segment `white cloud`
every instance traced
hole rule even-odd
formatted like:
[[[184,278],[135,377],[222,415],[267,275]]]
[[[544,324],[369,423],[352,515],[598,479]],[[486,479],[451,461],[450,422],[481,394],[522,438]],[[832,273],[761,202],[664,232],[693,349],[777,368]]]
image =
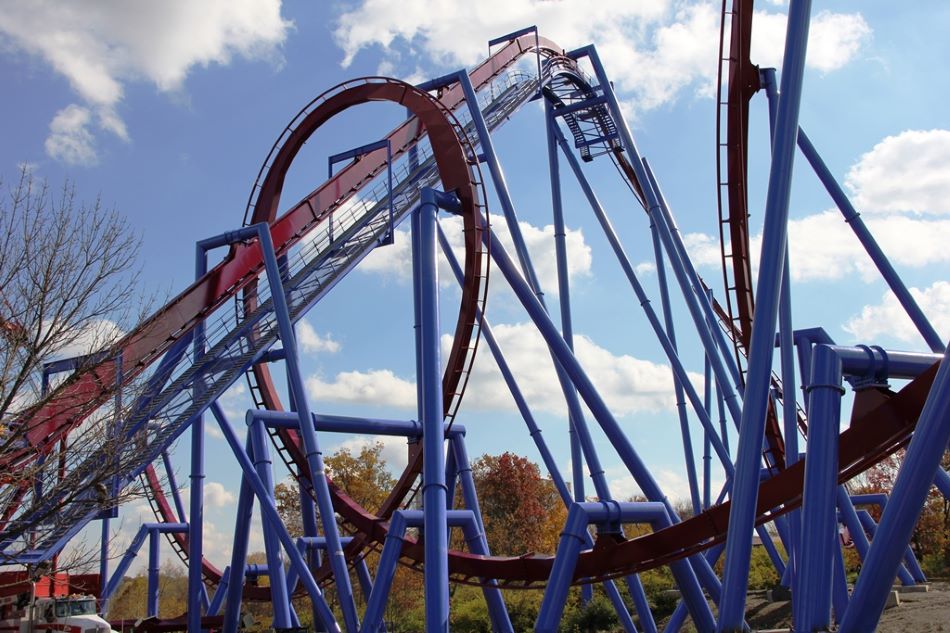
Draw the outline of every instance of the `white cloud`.
[[[216,508],[224,508],[235,504],[236,500],[236,496],[222,484],[219,482],[209,480],[204,482],[203,491],[204,501],[205,507]],[[183,505],[190,508],[190,487],[186,487],[181,489],[180,493]]]
[[[639,359],[626,354],[617,355],[598,345],[586,335],[575,335],[575,349],[579,361],[614,415],[620,416],[641,411],[652,411],[669,408],[674,405],[673,385],[670,366]],[[496,324],[491,327],[506,359],[518,381],[519,386],[532,409],[562,415],[566,413],[564,398],[546,343],[531,323],[515,324]],[[515,405],[499,371],[487,349],[483,349],[473,368],[467,390],[464,406],[476,409],[501,410],[515,410]],[[442,346],[445,354],[451,344],[451,336],[443,335]],[[699,381],[699,375],[693,375],[694,380]]]
[[[873,341],[883,336],[923,345],[921,336],[892,292],[887,290],[879,304],[865,306],[859,314],[852,317],[843,328],[861,342]],[[923,311],[928,317],[942,339],[946,341],[950,335],[950,282],[939,281],[924,290],[910,287],[910,293]]]
[[[156,3],[146,1],[82,3],[35,0],[30,2],[6,2],[0,16],[0,38],[10,46],[41,58],[67,79],[73,89],[95,112],[97,126],[126,141],[128,135],[124,123],[117,112],[127,81],[149,80],[161,91],[179,91],[192,67],[229,63],[233,57],[279,59],[278,49],[291,25],[280,16],[280,0],[211,0],[199,3],[181,0]]]
[[[308,395],[318,401],[356,403],[412,409],[416,409],[416,388],[414,382],[396,376],[390,369],[379,370],[339,372],[329,383],[317,376],[311,376],[305,381]]]
[[[359,436],[347,440],[338,446],[335,450],[346,448],[354,455],[358,455],[363,448],[377,443],[382,444],[381,456],[391,471],[395,473],[400,473],[408,466],[407,438],[403,437],[378,435],[380,436]]]
[[[662,491],[673,503],[687,501],[691,498],[689,483],[684,474],[667,468],[658,469],[651,469],[651,473]],[[637,496],[645,496],[631,474],[621,474],[609,480],[608,483],[614,498],[621,500],[630,499]],[[714,477],[711,483],[711,489],[716,495],[722,487],[724,481],[720,478]],[[611,468],[608,472],[621,471],[626,472],[624,468]]]
[[[865,283],[880,278],[876,267],[837,209],[832,209],[789,221],[788,230],[792,279],[797,282],[838,280],[857,274]],[[898,215],[864,217],[865,223],[888,258],[895,265],[916,268],[937,264],[950,263],[950,251],[946,248],[950,235],[950,220],[917,219]],[[718,244],[710,235],[692,234],[687,236],[688,249],[696,266],[716,267],[720,265]],[[758,233],[749,238],[753,269],[756,275],[761,251],[762,234]]]
[[[240,438],[244,438],[246,434],[246,427],[245,420],[247,410],[254,406],[249,396],[245,381],[242,377],[226,390],[218,400],[225,417],[231,425],[235,432]],[[223,440],[224,436],[219,427],[217,420],[211,415],[205,415],[205,433],[214,438]]]
[[[310,353],[321,353],[319,352],[336,353],[341,349],[340,343],[334,340],[330,334],[321,337],[307,320],[303,319],[297,323],[296,334],[297,342],[304,351]]]
[[[519,225],[530,253],[542,289],[548,294],[557,294],[557,277],[553,225],[547,225],[541,228],[522,221]],[[376,249],[360,263],[359,270],[393,277],[403,282],[410,282],[412,277],[411,242],[409,231],[396,231],[394,244]],[[581,230],[567,228],[565,240],[567,248],[568,274],[571,279],[588,276],[591,270],[592,252]],[[440,223],[456,257],[461,263],[464,258],[463,224],[460,218],[452,216],[440,218]],[[507,225],[503,219],[497,216],[491,216],[491,229],[498,237],[509,254],[515,259],[515,250]],[[439,257],[439,278],[442,286],[456,286],[455,277],[445,258]],[[502,288],[501,274],[491,276],[490,286],[494,289]]]
[[[639,277],[656,273],[656,264],[652,262],[645,261],[637,264],[634,269],[635,274]]]
[[[859,160],[850,170],[845,183],[855,193],[854,202],[861,212],[911,212],[921,214],[950,214],[950,177],[945,166],[950,162],[950,130],[936,129],[928,131],[909,130],[885,138]]]
[[[78,331],[67,332],[68,342],[55,350],[54,357],[62,359],[71,358],[93,353],[120,339],[124,335],[124,331],[113,321],[106,319],[97,319],[86,322]]]
[[[342,14],[333,35],[344,52],[343,66],[347,67],[363,48],[380,47],[390,69],[399,69],[401,60],[424,55],[440,67],[476,64],[486,54],[485,41],[528,24],[537,24],[542,35],[569,49],[595,42],[607,70],[633,112],[653,108],[671,102],[692,86],[700,96],[713,94],[717,73],[719,14],[718,3],[638,0],[610,0],[592,3],[581,0],[488,0],[467,4],[410,0],[396,4],[383,0],[364,0],[359,6]],[[824,11],[813,17],[808,65],[822,71],[835,70],[851,60],[872,32],[860,14],[840,14]],[[762,57],[752,58],[755,63],[775,63],[774,51],[781,53],[786,19],[784,14],[757,12],[757,30],[761,26]]]
[[[79,165],[88,166],[95,165],[98,161],[94,138],[88,128],[91,120],[91,114],[88,109],[76,104],[71,104],[57,113],[50,124],[50,132],[45,142],[46,153],[51,157],[70,165]]]
[[[667,409],[674,405],[671,370],[667,365],[638,359],[628,355],[616,355],[582,335],[575,335],[575,346],[578,359],[614,414],[620,416],[635,412]],[[531,323],[493,325],[493,332],[532,409],[563,415],[566,411],[563,395],[545,342]],[[308,394],[319,400],[395,407],[414,410],[416,406],[416,387],[414,381],[396,376],[390,369],[340,372],[330,381],[312,375],[306,382]],[[473,368],[467,389],[464,406],[478,410],[498,410],[515,411],[516,407],[498,369],[487,349],[483,349]],[[442,356],[447,356],[453,340],[450,334],[442,335]],[[690,375],[698,385],[702,379],[695,374]]]
[[[811,18],[806,56],[806,65],[823,73],[839,69],[851,61],[871,36],[872,30],[860,13],[843,14],[823,10]],[[750,56],[753,62],[763,67],[781,67],[785,43],[787,15],[757,11],[754,15]]]
[[[690,258],[695,266],[719,266],[721,262],[721,249],[718,239],[708,235],[700,233],[688,233],[683,236],[683,243]]]

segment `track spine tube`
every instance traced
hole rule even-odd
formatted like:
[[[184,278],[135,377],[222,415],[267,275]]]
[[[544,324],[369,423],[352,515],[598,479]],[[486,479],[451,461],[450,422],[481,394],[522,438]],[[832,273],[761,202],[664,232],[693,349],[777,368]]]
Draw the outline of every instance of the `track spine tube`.
[[[852,597],[852,604],[861,605],[861,609],[848,608],[841,626],[841,633],[855,633],[873,629],[881,615],[894,575],[905,550],[895,545],[908,543],[932,484],[950,437],[950,352],[946,352],[922,411],[889,500]]]
[[[422,400],[418,403],[420,420],[423,426],[423,465],[424,553],[425,620],[427,633],[449,631],[448,545],[448,529],[446,521],[446,491],[443,450],[444,439],[443,422],[443,403],[440,350],[438,270],[436,244],[436,225],[439,206],[437,191],[427,188],[421,191],[421,203],[415,212],[419,218],[412,237],[417,253],[413,273],[418,294],[416,305],[418,310],[420,363],[422,372],[417,378],[422,390]]]
[[[746,600],[751,550],[750,533],[755,520],[758,491],[758,471],[765,431],[776,325],[787,236],[787,223],[803,78],[811,9],[811,0],[790,0],[782,76],[781,96],[776,117],[776,128],[765,213],[761,262],[756,291],[756,307],[749,349],[749,370],[741,421],[725,559],[730,561],[725,571],[719,626],[720,633],[741,630]]]

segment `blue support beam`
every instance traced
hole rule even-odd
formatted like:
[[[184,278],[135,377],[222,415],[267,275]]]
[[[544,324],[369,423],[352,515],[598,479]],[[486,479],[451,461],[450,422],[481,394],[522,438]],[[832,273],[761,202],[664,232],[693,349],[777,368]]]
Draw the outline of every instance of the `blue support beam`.
[[[790,0],[779,105],[777,111],[764,224],[759,274],[756,289],[756,310],[753,322],[749,352],[749,370],[742,414],[726,550],[727,559],[718,630],[723,633],[741,630],[745,607],[751,547],[749,536],[754,525],[758,488],[757,476],[763,442],[768,403],[776,321],[779,307],[787,237],[788,214],[811,6],[810,0]]]
[[[418,403],[419,417],[423,425],[423,480],[422,491],[424,514],[424,576],[426,627],[427,633],[447,632],[449,627],[448,540],[446,517],[446,491],[443,449],[443,403],[440,348],[438,269],[436,243],[436,227],[440,193],[431,189],[424,189],[421,194],[421,202],[415,213],[417,217],[412,236],[414,257],[413,273],[418,294],[416,300],[421,374],[417,376],[417,383],[421,385],[421,399]]]
[[[950,351],[944,356],[922,411],[889,500],[852,597],[852,604],[861,604],[861,609],[848,609],[841,626],[842,633],[856,633],[873,629],[879,619],[903,552],[903,546],[909,541],[950,438],[950,363]]]

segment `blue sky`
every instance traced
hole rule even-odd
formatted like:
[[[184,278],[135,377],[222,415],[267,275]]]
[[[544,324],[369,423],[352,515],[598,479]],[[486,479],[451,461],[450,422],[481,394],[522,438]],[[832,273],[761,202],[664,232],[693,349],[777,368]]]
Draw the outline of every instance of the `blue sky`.
[[[642,153],[649,158],[704,279],[721,288],[715,198],[715,89],[719,2],[487,0],[475,3],[369,0],[342,3],[216,2],[32,2],[1,1],[0,6],[0,69],[5,97],[0,102],[0,174],[9,182],[23,163],[52,184],[69,177],[85,200],[101,194],[142,234],[143,293],[176,294],[192,280],[194,241],[240,225],[249,190],[272,142],[298,109],[319,93],[348,78],[379,73],[418,82],[480,61],[490,38],[533,23],[566,49],[595,42],[618,91]],[[950,82],[940,63],[950,58],[950,7],[936,0],[899,4],[840,0],[816,5],[800,121],[943,336],[950,334],[950,218],[950,121],[945,113]],[[688,495],[666,361],[574,183],[562,169],[571,254],[572,289],[579,356],[668,494],[679,499]],[[414,416],[411,303],[405,234],[394,245],[378,251],[309,314],[300,334],[308,383],[315,410],[399,417]],[[924,349],[827,196],[799,156],[790,223],[795,327],[824,326],[837,341]],[[530,103],[494,136],[499,154],[552,306],[556,295],[544,132],[540,108]],[[498,274],[494,277],[488,314],[562,465],[568,465],[563,407],[542,345]],[[484,348],[460,419],[469,429],[469,454],[513,450],[538,459]],[[288,180],[285,203],[307,192],[325,179],[325,156],[378,138],[403,116],[399,109],[374,106],[341,119],[310,144]],[[595,161],[586,170],[654,299],[658,299],[647,222],[609,164]],[[223,441],[210,439],[209,521],[220,536],[232,531],[237,474]],[[780,65],[786,7],[781,0],[758,3],[752,61],[764,66]],[[750,191],[753,224],[761,221],[768,160],[764,94],[752,101]],[[678,333],[687,367],[701,375],[703,359],[683,305],[677,305]],[[594,432],[616,494],[626,496],[637,491],[599,431]],[[248,405],[238,386],[225,399],[235,417]],[[447,284],[443,293],[447,323],[457,292]],[[366,440],[325,437],[326,450]],[[148,514],[136,506],[127,511],[126,529]],[[385,454],[397,463],[403,447],[390,441]],[[223,563],[228,538],[219,538],[213,554]]]

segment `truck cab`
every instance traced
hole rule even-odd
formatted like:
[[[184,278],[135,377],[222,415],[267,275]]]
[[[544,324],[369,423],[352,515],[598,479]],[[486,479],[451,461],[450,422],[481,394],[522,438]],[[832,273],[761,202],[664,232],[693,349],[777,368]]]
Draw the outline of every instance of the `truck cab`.
[[[96,599],[90,596],[79,595],[65,597],[37,599],[34,611],[32,630],[28,618],[21,622],[20,633],[40,633],[44,631],[67,631],[71,633],[111,633],[111,629],[108,623],[99,616],[96,611]]]

